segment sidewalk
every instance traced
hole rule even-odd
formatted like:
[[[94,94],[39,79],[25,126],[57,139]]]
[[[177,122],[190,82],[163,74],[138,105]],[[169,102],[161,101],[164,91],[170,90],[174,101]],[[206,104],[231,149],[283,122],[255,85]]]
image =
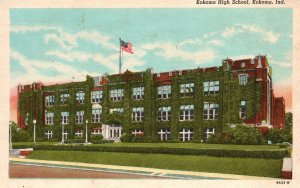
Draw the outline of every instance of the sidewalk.
[[[177,179],[196,179],[219,180],[227,180],[225,179],[232,180],[274,180],[275,178],[264,177],[250,176],[227,174],[214,173],[198,172],[185,171],[175,170],[170,170],[150,168],[136,167],[126,166],[106,165],[98,164],[82,163],[72,162],[54,161],[40,160],[21,158],[10,158],[10,163],[15,164],[29,165],[38,166],[57,167],[61,168],[78,169],[83,170],[98,171],[111,172],[122,173],[142,175],[155,176],[170,178]]]

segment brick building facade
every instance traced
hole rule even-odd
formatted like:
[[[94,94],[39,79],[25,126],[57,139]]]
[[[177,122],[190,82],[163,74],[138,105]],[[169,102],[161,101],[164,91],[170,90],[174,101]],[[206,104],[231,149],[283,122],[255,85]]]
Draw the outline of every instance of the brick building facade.
[[[263,128],[284,128],[285,118],[285,108],[284,99],[274,97],[272,83],[272,70],[265,56],[258,56],[252,59],[233,60],[229,59],[222,60],[222,65],[218,67],[200,68],[188,70],[180,70],[158,73],[154,73],[151,69],[141,72],[131,72],[127,70],[123,74],[105,75],[98,77],[89,77],[83,82],[75,82],[46,86],[40,83],[34,83],[30,85],[18,85],[18,125],[23,128],[32,129],[33,119],[37,121],[38,137],[49,139],[53,138],[60,139],[62,135],[66,138],[83,137],[88,130],[87,136],[102,134],[104,138],[118,140],[122,134],[132,134],[162,140],[196,141],[204,140],[212,134],[222,131],[225,126],[243,123]],[[62,127],[65,128],[62,134]]]

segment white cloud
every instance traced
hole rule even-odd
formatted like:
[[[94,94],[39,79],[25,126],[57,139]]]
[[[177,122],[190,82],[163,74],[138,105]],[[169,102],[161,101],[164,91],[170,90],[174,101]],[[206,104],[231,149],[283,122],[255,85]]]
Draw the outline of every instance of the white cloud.
[[[229,38],[234,36],[240,33],[255,33],[261,35],[262,39],[270,43],[276,43],[278,40],[280,36],[280,34],[278,34],[272,31],[268,31],[267,29],[264,29],[256,25],[238,24],[233,25],[235,26],[225,28],[224,31],[220,34],[225,38]]]
[[[169,42],[156,42],[158,43],[146,44],[141,47],[146,50],[153,50],[160,49],[155,54],[159,56],[161,56],[167,60],[180,58],[180,59],[188,61],[192,61],[196,64],[201,64],[205,62],[209,61],[215,58],[215,54],[214,51],[208,49],[208,50],[199,51],[191,52],[177,48],[173,43]]]
[[[213,45],[219,47],[224,45],[224,41],[223,43],[221,40],[214,39],[207,42],[208,45]]]
[[[97,32],[99,31],[91,30],[85,30],[74,33],[69,33],[67,32],[63,29],[59,27],[54,26],[38,25],[32,26],[20,25],[10,26],[10,31],[13,32],[17,33],[34,32],[45,31],[49,32],[44,36],[44,41],[47,45],[50,41],[56,42],[61,48],[69,50],[78,47],[78,41],[79,39],[91,42],[95,44],[100,45],[107,49],[118,50],[118,45],[114,45],[119,43],[119,41],[114,42],[116,43],[110,41],[111,37],[108,35]]]
[[[181,42],[176,45],[177,47],[181,47],[185,45],[201,45],[202,42],[200,38],[192,38],[185,40]]]
[[[56,82],[62,82],[71,81],[72,77],[79,78],[79,80],[85,80],[85,77],[81,75],[99,75],[99,73],[93,72],[88,72],[84,70],[79,70],[71,66],[63,64],[64,63],[53,61],[41,61],[29,59],[23,55],[16,51],[12,50],[11,49],[10,58],[12,59],[18,62],[19,62],[20,66],[25,70],[22,74],[16,74],[14,75],[14,79],[10,80],[13,87],[19,84],[20,80],[23,84],[28,84],[40,80],[46,83],[49,82],[51,83]],[[59,74],[55,76],[45,75],[41,73],[41,69],[48,70],[53,70],[59,72]]]

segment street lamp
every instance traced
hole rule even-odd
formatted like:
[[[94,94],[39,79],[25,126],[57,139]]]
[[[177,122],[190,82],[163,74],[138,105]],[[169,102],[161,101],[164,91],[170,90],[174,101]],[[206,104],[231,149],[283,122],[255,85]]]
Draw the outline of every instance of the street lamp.
[[[64,121],[62,121],[62,145],[64,142]]]
[[[88,143],[87,131],[87,127],[88,121],[86,118],[86,135],[85,133],[86,136],[85,143]]]
[[[12,123],[14,122],[10,121],[9,124],[9,149],[12,150],[13,149],[12,146]]]
[[[33,122],[34,126],[34,145],[36,145],[36,120],[34,118]]]

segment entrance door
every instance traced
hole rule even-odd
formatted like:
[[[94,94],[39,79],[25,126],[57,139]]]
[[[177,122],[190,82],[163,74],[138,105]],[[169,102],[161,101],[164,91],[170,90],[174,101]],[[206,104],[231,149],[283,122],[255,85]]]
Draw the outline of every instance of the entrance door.
[[[109,128],[109,138],[112,139],[120,139],[122,131],[122,127],[119,125],[110,125]]]

